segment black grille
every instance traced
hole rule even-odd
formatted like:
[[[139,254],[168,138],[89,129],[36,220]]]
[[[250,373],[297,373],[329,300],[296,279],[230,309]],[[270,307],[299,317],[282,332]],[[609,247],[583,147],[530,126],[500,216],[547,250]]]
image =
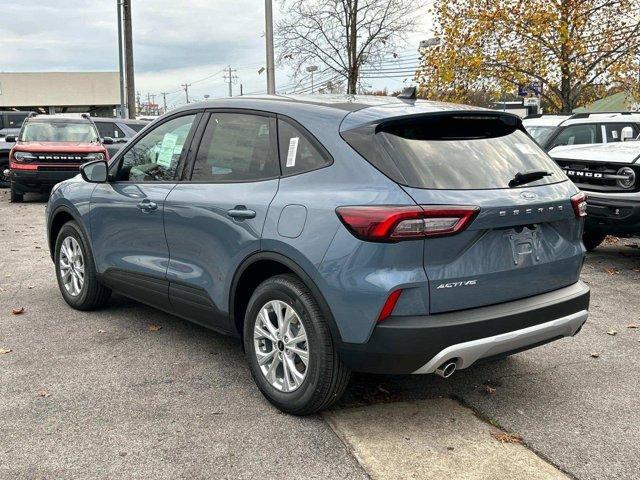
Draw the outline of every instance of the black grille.
[[[559,159],[555,159],[556,163],[560,166],[570,179],[581,189],[595,191],[620,192],[634,192],[640,190],[640,182],[636,181],[633,187],[628,189],[622,188],[617,184],[618,171],[623,167],[627,167],[633,169],[636,175],[636,179],[640,179],[640,166],[633,164],[619,164],[595,162],[571,160]]]

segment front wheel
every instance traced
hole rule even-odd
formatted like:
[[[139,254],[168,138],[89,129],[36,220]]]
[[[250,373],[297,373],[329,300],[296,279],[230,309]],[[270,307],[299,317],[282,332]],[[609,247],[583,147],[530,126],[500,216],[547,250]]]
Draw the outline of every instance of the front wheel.
[[[0,161],[0,188],[6,188],[10,187],[10,182],[9,165],[8,160],[4,159]]]
[[[79,310],[93,310],[106,304],[112,291],[98,282],[92,254],[82,231],[76,222],[71,221],[63,225],[56,239],[54,260],[59,288],[65,301],[72,307]]]
[[[284,412],[296,415],[307,415],[327,408],[340,398],[349,381],[350,373],[340,360],[334,346],[329,326],[314,296],[299,278],[293,275],[279,275],[264,281],[254,292],[249,302],[244,322],[244,344],[246,354],[254,380],[262,393],[272,404]]]
[[[607,235],[599,232],[585,231],[583,235],[583,242],[587,251],[592,251],[596,248],[603,242]]]
[[[11,182],[10,193],[10,201],[13,203],[19,203],[23,202],[24,197],[22,193],[19,193],[16,189],[15,185]]]

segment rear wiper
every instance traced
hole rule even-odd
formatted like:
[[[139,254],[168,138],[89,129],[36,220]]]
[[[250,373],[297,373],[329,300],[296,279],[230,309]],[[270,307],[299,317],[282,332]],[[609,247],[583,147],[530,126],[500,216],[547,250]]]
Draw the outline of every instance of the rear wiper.
[[[520,172],[516,173],[515,177],[509,182],[508,187],[512,188],[539,180],[547,176],[553,175],[553,172],[551,172],[540,170],[534,170],[532,171]]]

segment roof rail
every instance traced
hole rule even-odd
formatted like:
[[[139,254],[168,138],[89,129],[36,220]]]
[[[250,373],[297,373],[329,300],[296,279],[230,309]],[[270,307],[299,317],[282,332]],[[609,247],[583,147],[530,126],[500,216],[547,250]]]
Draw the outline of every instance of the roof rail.
[[[630,115],[637,114],[636,112],[622,111],[610,111],[606,112],[587,112],[575,113],[567,120],[576,119],[588,118],[593,115]]]

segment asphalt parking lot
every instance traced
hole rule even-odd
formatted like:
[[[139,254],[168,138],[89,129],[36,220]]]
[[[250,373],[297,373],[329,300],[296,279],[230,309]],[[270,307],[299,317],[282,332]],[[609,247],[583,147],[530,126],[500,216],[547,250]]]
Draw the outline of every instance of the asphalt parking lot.
[[[132,479],[219,478],[425,478],[415,473],[421,465],[399,458],[376,462],[376,448],[435,452],[441,462],[467,447],[447,443],[442,452],[428,439],[452,429],[446,423],[407,434],[402,411],[410,412],[416,422],[427,422],[420,415],[432,413],[440,418],[451,410],[451,423],[460,418],[455,438],[471,435],[485,436],[490,448],[511,456],[513,452],[486,432],[500,428],[519,437],[547,473],[554,466],[570,477],[581,479],[638,479],[637,456],[640,433],[640,327],[640,270],[640,240],[615,238],[588,256],[582,277],[592,288],[591,317],[579,335],[501,360],[472,367],[444,380],[434,376],[355,376],[342,402],[326,415],[299,418],[283,415],[269,405],[254,386],[237,342],[116,295],[105,310],[87,313],[70,310],[59,294],[46,243],[43,198],[28,197],[25,204],[9,204],[7,190],[0,192],[0,241],[3,253],[0,271],[0,350],[0,376],[0,478],[128,478]],[[486,478],[454,463],[449,478]],[[14,315],[11,309],[24,307],[24,313]],[[481,449],[479,455],[494,455]]]

